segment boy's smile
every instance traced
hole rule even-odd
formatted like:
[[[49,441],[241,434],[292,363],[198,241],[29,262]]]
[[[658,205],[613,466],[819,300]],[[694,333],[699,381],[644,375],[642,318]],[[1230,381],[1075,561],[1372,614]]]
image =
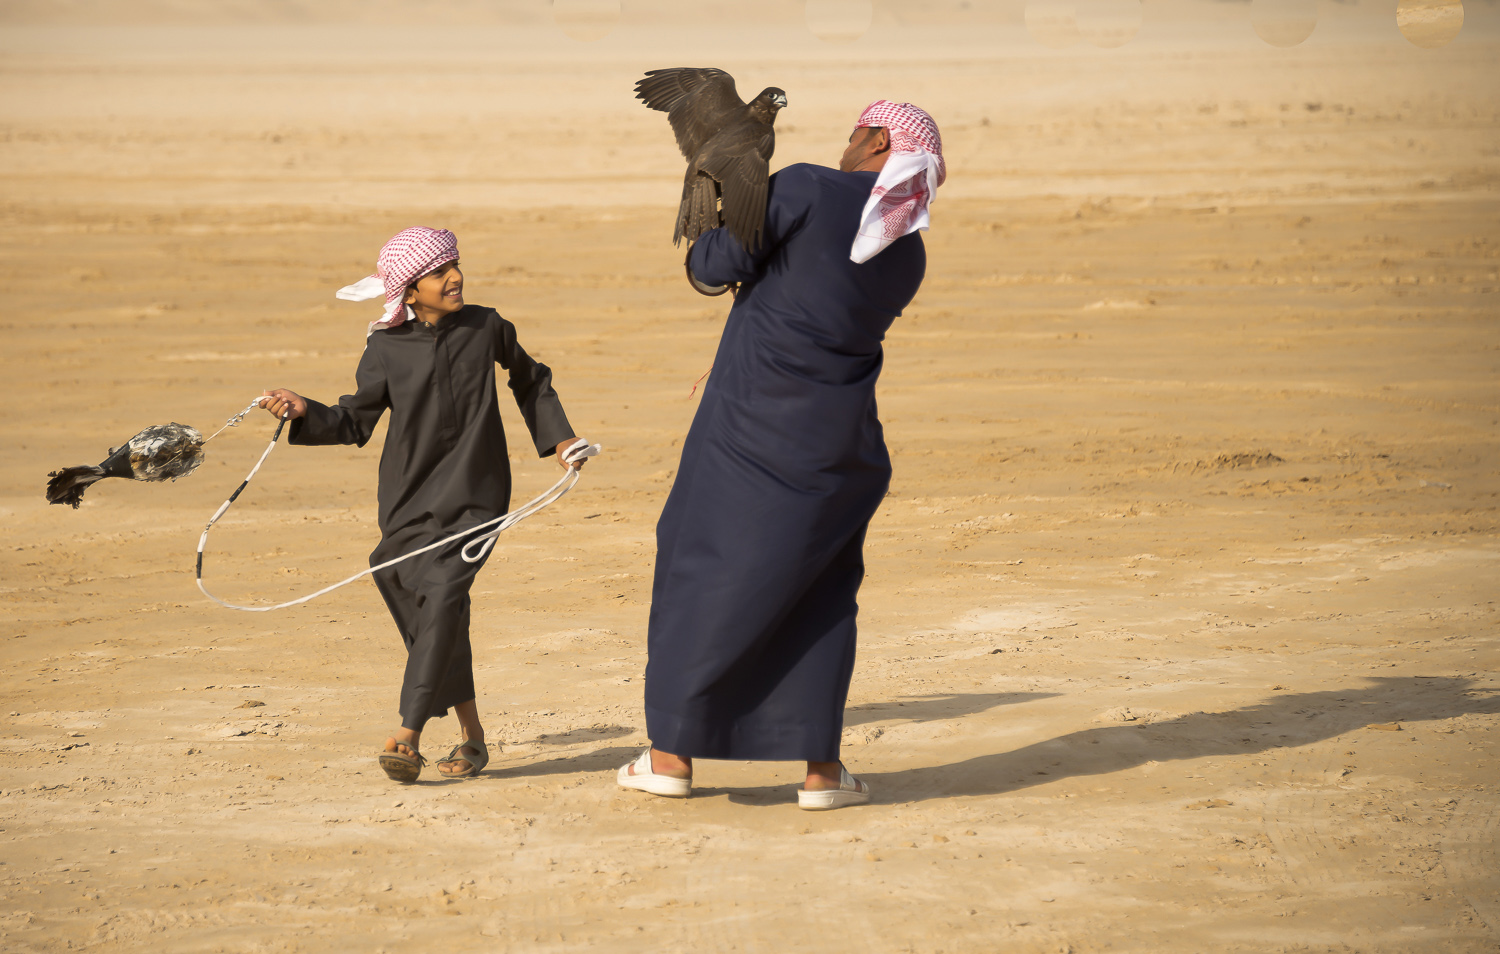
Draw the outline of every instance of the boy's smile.
[[[464,279],[458,261],[454,260],[438,266],[432,271],[416,280],[408,289],[404,302],[411,306],[418,319],[426,324],[434,324],[445,315],[453,313],[464,307],[463,290]]]

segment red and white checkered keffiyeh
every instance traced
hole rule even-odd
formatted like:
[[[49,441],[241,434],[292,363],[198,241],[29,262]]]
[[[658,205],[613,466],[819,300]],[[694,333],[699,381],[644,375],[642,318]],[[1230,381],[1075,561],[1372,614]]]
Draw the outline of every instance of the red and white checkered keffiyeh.
[[[898,238],[917,230],[926,230],[929,226],[928,208],[947,176],[940,133],[936,123],[927,112],[911,104],[880,100],[869,105],[859,118],[855,128],[877,127],[886,129],[890,142],[890,153],[865,206],[850,255],[852,261],[863,264]]]
[[[383,317],[370,323],[368,332],[397,326],[412,317],[411,309],[403,304],[406,288],[438,266],[459,259],[456,235],[449,230],[423,227],[412,227],[399,232],[382,247],[378,256],[376,273],[338,291],[335,296],[342,300],[363,301],[384,295],[386,302]]]

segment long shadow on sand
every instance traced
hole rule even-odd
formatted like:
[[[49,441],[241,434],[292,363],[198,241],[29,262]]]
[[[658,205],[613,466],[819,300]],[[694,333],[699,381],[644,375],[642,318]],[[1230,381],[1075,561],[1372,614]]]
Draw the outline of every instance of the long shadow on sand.
[[[1078,731],[1010,751],[980,756],[954,763],[886,772],[860,771],[882,802],[911,802],[950,797],[1005,794],[1070,777],[1106,775],[1149,763],[1215,756],[1245,755],[1315,743],[1371,724],[1423,722],[1477,713],[1500,713],[1500,698],[1494,690],[1473,688],[1470,678],[1377,677],[1366,688],[1278,694],[1258,704],[1221,712],[1195,712],[1159,722],[1103,726]],[[729,794],[733,800],[752,806],[784,802],[795,785],[695,789],[695,794]]]
[[[1244,755],[1311,744],[1373,724],[1422,722],[1475,714],[1500,714],[1500,696],[1493,690],[1473,687],[1472,679],[1443,677],[1376,677],[1365,688],[1277,694],[1256,705],[1219,712],[1195,712],[1162,721],[1093,727],[1006,752],[979,756],[954,763],[885,772],[861,771],[881,802],[907,802],[963,796],[1004,794],[1070,777],[1106,775],[1148,763],[1216,756]],[[922,721],[972,714],[992,707],[1054,695],[1047,693],[947,694],[851,710],[850,725],[895,718]],[[639,754],[640,746],[613,746],[585,753],[489,770],[483,776],[495,779],[612,770]],[[699,796],[728,794],[732,800],[750,805],[781,804],[797,785],[784,785],[694,789]]]
[[[1244,755],[1319,742],[1372,724],[1407,723],[1446,719],[1468,714],[1500,712],[1500,699],[1492,690],[1472,688],[1472,680],[1464,678],[1378,677],[1366,688],[1278,694],[1256,705],[1222,712],[1198,712],[1144,725],[1112,725],[1082,730],[1007,752],[981,756],[950,764],[879,773],[862,772],[884,801],[913,801],[960,796],[1002,794],[1069,777],[1101,775],[1127,770],[1143,764],[1204,757]]]

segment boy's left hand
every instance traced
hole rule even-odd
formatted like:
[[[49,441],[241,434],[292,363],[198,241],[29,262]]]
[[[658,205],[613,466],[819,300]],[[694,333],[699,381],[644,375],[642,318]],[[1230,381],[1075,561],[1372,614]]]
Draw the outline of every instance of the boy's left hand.
[[[557,459],[560,466],[566,468],[571,467],[581,470],[582,466],[586,463],[587,458],[581,459],[571,464],[565,461],[564,456],[567,450],[580,439],[576,437],[571,437],[558,444],[555,450]]]

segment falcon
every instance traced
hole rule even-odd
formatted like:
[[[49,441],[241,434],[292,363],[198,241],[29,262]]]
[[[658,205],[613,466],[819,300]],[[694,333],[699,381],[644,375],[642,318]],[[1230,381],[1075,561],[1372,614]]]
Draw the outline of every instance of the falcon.
[[[202,434],[194,428],[176,423],[148,427],[119,447],[111,448],[107,459],[99,465],[78,465],[50,473],[46,496],[50,504],[68,504],[77,509],[85,489],[99,480],[112,477],[149,481],[173,480],[191,473],[202,463],[204,456]]]
[[[770,159],[775,148],[774,122],[778,111],[788,105],[785,91],[769,86],[747,105],[738,96],[732,75],[715,68],[674,68],[649,71],[635,86],[636,96],[649,108],[666,112],[679,146],[688,162],[674,236],[674,245],[686,237],[690,244],[702,233],[723,225],[751,252],[760,245],[766,206]]]

